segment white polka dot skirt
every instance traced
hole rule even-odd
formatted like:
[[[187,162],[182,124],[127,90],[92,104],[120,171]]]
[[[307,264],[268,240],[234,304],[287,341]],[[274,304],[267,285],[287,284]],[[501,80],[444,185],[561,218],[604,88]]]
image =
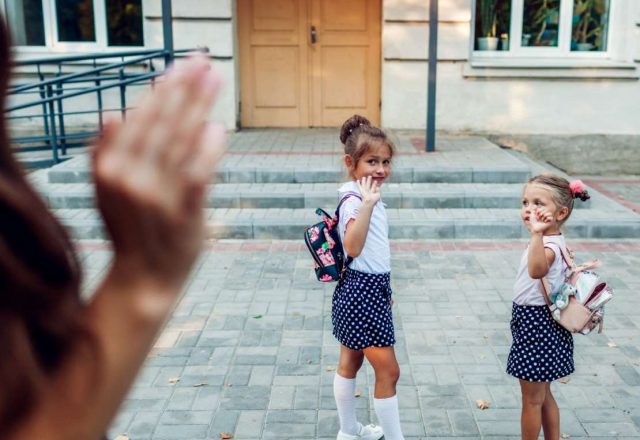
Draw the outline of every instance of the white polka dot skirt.
[[[555,322],[546,306],[521,306],[514,303],[512,309],[511,330],[513,340],[507,362],[507,373],[520,379],[535,382],[550,382],[569,375],[574,372],[573,347],[573,341],[571,333]]]
[[[393,346],[395,342],[394,328],[392,320],[390,274],[370,274],[347,269],[344,279],[336,288],[333,295],[332,312],[333,334],[342,345],[354,350],[359,350],[369,347],[380,347]]]

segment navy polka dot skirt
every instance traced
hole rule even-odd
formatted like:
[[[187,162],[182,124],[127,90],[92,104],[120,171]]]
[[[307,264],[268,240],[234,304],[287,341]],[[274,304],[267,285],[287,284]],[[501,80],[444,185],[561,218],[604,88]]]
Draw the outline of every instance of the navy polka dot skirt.
[[[573,349],[573,341],[571,333],[555,322],[546,306],[521,306],[513,303],[512,318],[510,323],[513,340],[507,362],[507,373],[520,379],[535,382],[550,382],[569,375],[574,372]]]
[[[371,274],[347,269],[344,279],[336,288],[333,295],[332,312],[333,334],[342,345],[354,350],[359,350],[369,347],[381,347],[392,346],[396,343],[392,318],[390,274]]]

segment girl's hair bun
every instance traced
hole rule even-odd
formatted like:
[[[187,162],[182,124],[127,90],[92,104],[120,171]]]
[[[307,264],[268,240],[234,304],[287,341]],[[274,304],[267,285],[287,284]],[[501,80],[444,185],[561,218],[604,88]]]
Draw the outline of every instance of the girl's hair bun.
[[[371,125],[370,121],[366,118],[360,115],[354,115],[343,123],[340,133],[340,141],[345,144],[350,135],[360,126],[369,126]]]

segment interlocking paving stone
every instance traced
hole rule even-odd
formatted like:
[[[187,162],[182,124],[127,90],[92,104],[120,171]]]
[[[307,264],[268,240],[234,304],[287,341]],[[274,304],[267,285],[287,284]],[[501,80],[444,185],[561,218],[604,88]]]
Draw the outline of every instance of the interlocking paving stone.
[[[298,242],[278,241],[259,242],[233,241],[214,242],[200,259],[185,293],[110,431],[113,436],[125,432],[134,440],[218,438],[220,432],[235,433],[237,439],[252,440],[276,438],[305,439],[334,439],[338,428],[331,382],[337,365],[338,346],[331,334],[329,314],[332,286],[315,281],[307,252]],[[395,301],[394,311],[401,371],[398,393],[406,439],[519,439],[520,395],[517,381],[504,373],[510,338],[508,329],[512,283],[524,241],[474,242],[392,241],[393,267],[401,276],[393,278]],[[640,281],[632,275],[640,262],[640,241],[580,241],[574,246],[580,258],[598,257],[606,264],[601,270],[611,282],[619,298],[609,306],[604,333],[576,337],[576,370],[569,383],[551,385],[561,410],[561,430],[572,438],[640,438],[640,383],[636,380],[640,367]],[[80,242],[81,258],[91,279],[104,271],[109,261],[109,246],[101,242]],[[362,395],[357,402],[359,420],[376,422],[372,402],[374,378],[372,368],[367,363],[356,379]],[[276,275],[281,287],[266,291],[257,286],[269,275],[273,260],[292,268]],[[255,284],[236,283],[248,270],[257,273]],[[474,406],[477,399],[489,400],[490,408],[483,411]],[[188,360],[182,365],[165,365],[164,359],[173,359]],[[181,342],[195,333],[200,333],[195,345]],[[267,330],[253,327],[258,322],[267,322]],[[306,320],[318,323],[305,329]],[[254,312],[259,310],[263,316],[256,320]],[[198,310],[203,304],[206,315]]]

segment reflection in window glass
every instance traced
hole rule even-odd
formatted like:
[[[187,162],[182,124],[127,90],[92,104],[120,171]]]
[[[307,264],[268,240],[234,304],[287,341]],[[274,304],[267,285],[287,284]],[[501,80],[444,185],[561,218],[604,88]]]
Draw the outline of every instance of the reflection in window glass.
[[[521,46],[526,47],[557,47],[559,38],[560,6],[560,0],[524,0],[522,36]]]
[[[96,42],[93,4],[93,0],[56,0],[56,14],[58,33],[58,40],[64,42]]]
[[[509,50],[509,36],[510,26],[511,0],[477,0],[476,5],[475,24],[476,50]],[[486,40],[493,39],[493,42]]]
[[[45,46],[44,24],[42,4],[42,0],[6,0],[6,17],[10,28],[13,44],[23,46]]]
[[[608,26],[609,12],[609,0],[574,0],[574,6],[572,20],[572,28],[571,51],[607,51],[607,45]]]
[[[108,43],[111,46],[144,46],[143,29],[143,21],[141,0],[106,0]]]

